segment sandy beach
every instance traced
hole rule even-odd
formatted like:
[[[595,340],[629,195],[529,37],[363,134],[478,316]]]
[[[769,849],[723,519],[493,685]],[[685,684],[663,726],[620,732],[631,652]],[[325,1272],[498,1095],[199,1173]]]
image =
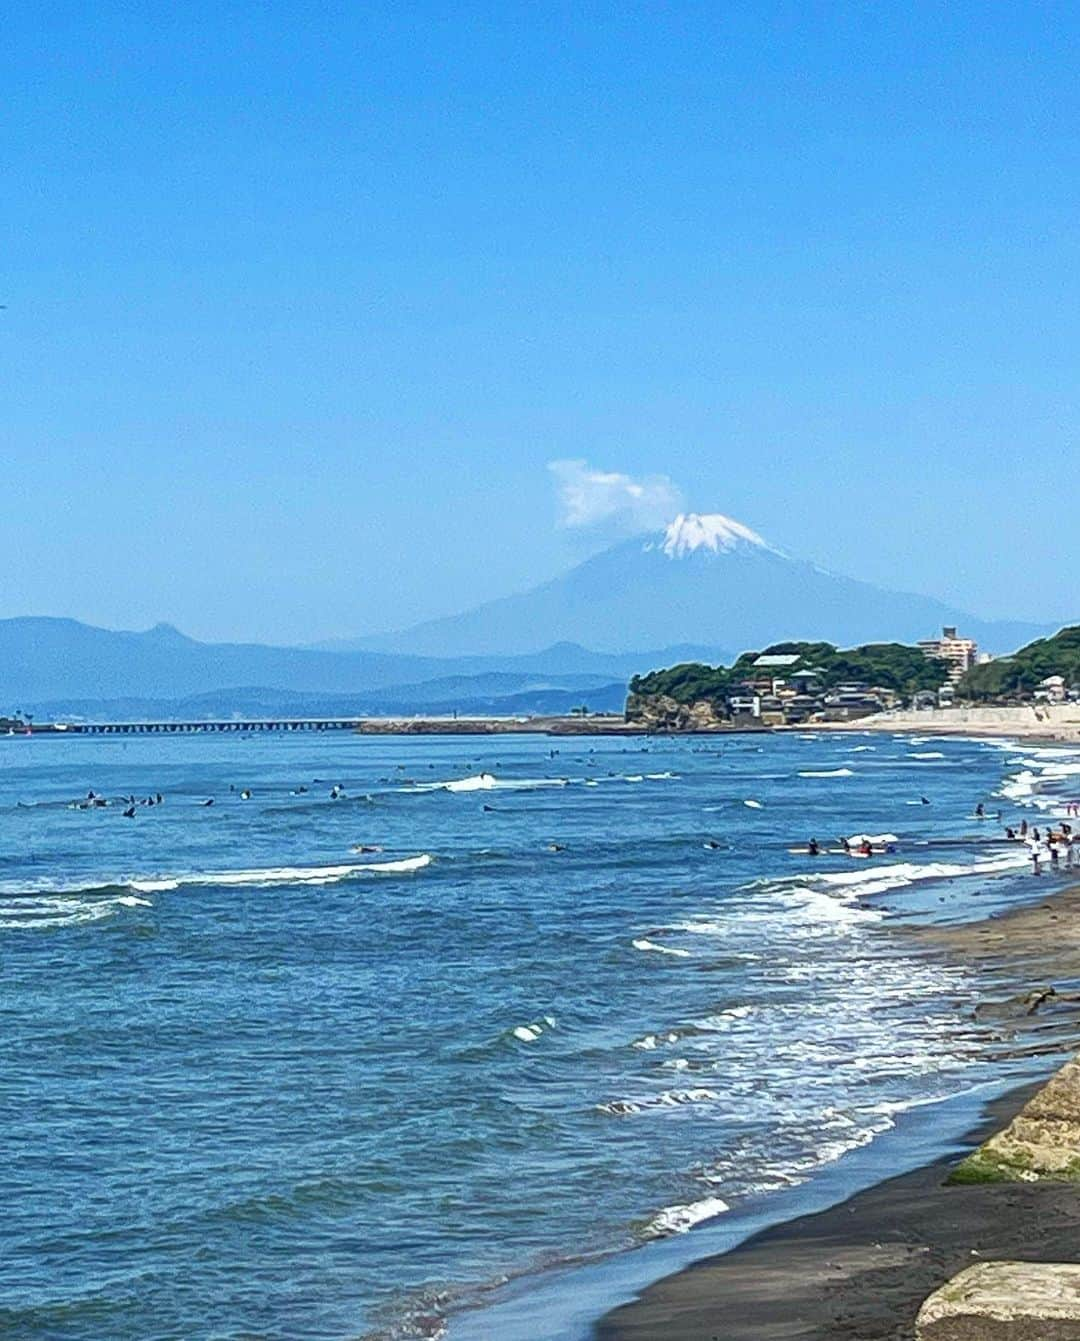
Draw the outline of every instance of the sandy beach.
[[[1080,1261],[1080,1203],[1074,1185],[1009,1183],[951,1186],[945,1181],[960,1155],[883,1182],[826,1211],[796,1219],[759,1234],[728,1254],[703,1261],[646,1289],[639,1299],[609,1313],[596,1328],[598,1341],[774,1341],[912,1341],[915,1315],[925,1298],[957,1272],[979,1260]],[[1074,1051],[1080,1032],[1080,886],[1051,892],[1041,901],[989,919],[957,926],[898,930],[933,953],[979,966],[987,995],[975,1017],[995,1031],[1003,1057],[1046,1055],[1047,1076]],[[968,1135],[970,1150],[1009,1122],[1037,1087],[1025,1086],[988,1105],[984,1122]]]
[[[1064,704],[1029,704],[1010,706],[975,706],[916,710],[902,709],[842,722],[814,722],[811,729],[834,731],[868,731],[924,734],[928,736],[1013,737],[1034,741],[1075,744],[1080,740],[1080,703]]]

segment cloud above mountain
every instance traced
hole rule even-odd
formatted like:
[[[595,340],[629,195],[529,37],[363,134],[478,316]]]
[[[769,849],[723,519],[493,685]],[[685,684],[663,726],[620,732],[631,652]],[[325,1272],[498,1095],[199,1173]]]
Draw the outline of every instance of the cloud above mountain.
[[[683,509],[684,501],[681,489],[667,476],[662,474],[634,477],[624,473],[597,469],[584,459],[560,459],[548,463],[548,469],[555,482],[559,509],[558,524],[565,529],[595,530],[628,535],[661,528]]]

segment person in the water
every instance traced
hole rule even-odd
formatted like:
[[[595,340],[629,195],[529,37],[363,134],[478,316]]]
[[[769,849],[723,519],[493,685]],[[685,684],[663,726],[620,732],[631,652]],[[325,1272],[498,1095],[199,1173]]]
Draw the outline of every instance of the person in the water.
[[[812,837],[809,841],[807,850],[809,855],[816,856],[820,854],[820,847],[817,839]]]

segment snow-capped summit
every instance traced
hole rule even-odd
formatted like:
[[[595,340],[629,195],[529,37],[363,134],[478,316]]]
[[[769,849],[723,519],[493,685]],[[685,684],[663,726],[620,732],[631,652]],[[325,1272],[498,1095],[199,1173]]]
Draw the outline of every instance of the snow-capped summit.
[[[669,558],[681,558],[700,549],[716,553],[732,550],[746,544],[765,548],[769,548],[761,536],[740,522],[721,514],[680,513],[665,529],[660,548]]]

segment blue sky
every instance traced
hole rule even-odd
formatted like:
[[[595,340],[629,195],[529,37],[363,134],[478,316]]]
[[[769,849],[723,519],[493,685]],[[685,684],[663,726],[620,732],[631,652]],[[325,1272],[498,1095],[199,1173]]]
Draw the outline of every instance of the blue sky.
[[[603,544],[622,519],[560,527],[552,460],[669,484],[693,508],[730,513],[789,550],[851,575],[944,597],[983,615],[1075,618],[1080,251],[1078,13],[1071,6],[621,3],[476,4],[50,5],[16,7],[5,36],[4,206],[0,216],[0,437],[7,503],[0,533],[0,615],[53,612],[124,628],[168,620],[199,637],[302,641],[398,626],[535,583]]]

